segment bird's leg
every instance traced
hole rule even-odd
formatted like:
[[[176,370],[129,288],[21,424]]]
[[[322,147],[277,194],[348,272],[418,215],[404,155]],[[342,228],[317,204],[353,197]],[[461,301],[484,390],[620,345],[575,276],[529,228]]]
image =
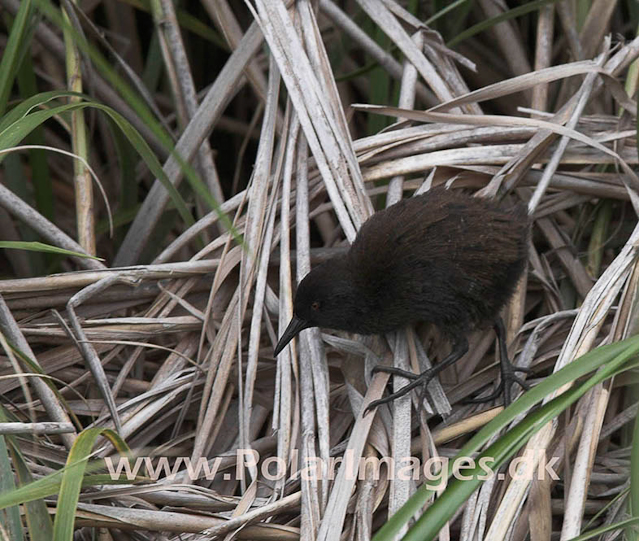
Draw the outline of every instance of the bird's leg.
[[[493,400],[499,396],[503,389],[504,399],[504,407],[507,407],[512,402],[511,397],[511,388],[513,383],[516,383],[526,390],[530,389],[529,385],[515,374],[518,372],[530,372],[531,370],[527,368],[513,366],[508,357],[506,341],[506,333],[503,321],[500,316],[494,323],[494,329],[497,335],[500,353],[500,362],[501,380],[494,392],[487,396],[476,399],[466,400],[467,403],[481,403]]]
[[[376,367],[378,371],[386,372],[403,376],[414,380],[397,391],[384,398],[373,401],[367,406],[364,415],[380,405],[391,402],[407,394],[416,387],[425,386],[440,372],[447,367],[452,365],[464,355],[468,350],[468,342],[465,337],[461,337],[454,342],[452,351],[448,356],[436,365],[418,375],[390,367]]]

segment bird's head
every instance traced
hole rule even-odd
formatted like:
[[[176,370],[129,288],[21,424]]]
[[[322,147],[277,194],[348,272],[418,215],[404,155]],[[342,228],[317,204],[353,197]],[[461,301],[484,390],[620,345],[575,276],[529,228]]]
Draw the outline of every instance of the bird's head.
[[[315,268],[300,282],[295,297],[293,318],[282,335],[275,349],[275,356],[302,330],[311,327],[320,327],[334,329],[351,330],[358,315],[358,293],[346,261],[342,258],[335,258],[324,263]]]

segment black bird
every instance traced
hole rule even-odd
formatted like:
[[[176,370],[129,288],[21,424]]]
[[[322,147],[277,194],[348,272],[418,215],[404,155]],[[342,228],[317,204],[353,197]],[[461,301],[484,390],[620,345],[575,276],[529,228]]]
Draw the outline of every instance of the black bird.
[[[333,258],[317,266],[299,283],[294,302],[294,315],[275,348],[275,356],[302,330],[313,326],[365,334],[386,333],[416,322],[425,321],[436,325],[452,344],[452,352],[434,367],[419,375],[394,368],[378,366],[375,370],[401,375],[414,380],[394,394],[370,404],[368,410],[407,394],[411,389],[428,383],[436,374],[462,357],[468,350],[467,334],[474,328],[493,323],[499,339],[502,381],[498,389],[484,400],[495,398],[503,387],[505,403],[510,403],[510,388],[513,381],[527,387],[517,376],[506,355],[504,329],[499,312],[511,295],[525,267],[530,224],[523,204],[506,210],[493,201],[468,196],[458,191],[437,187],[421,195],[403,200],[372,215],[362,226],[348,253]]]

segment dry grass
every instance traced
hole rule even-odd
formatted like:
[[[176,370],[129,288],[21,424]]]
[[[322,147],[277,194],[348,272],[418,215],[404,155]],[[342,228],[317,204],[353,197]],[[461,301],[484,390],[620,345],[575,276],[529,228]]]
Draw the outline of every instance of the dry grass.
[[[442,183],[483,196],[525,201],[535,222],[527,272],[505,313],[512,354],[519,366],[533,367],[533,385],[599,346],[632,337],[637,331],[638,164],[636,86],[639,39],[631,40],[637,24],[633,5],[607,0],[552,2],[473,34],[467,30],[502,13],[503,3],[477,0],[424,27],[421,23],[433,14],[421,5],[416,15],[396,0],[321,1],[187,2],[177,11],[170,0],[151,1],[142,13],[137,2],[62,2],[72,23],[64,25],[52,4],[39,0],[20,40],[30,64],[16,60],[0,111],[4,115],[38,92],[72,88],[121,113],[146,143],[117,128],[96,108],[57,110],[53,121],[38,120],[21,138],[11,139],[2,126],[1,149],[40,144],[84,159],[30,148],[5,154],[0,191],[2,240],[41,242],[102,257],[102,261],[12,250],[3,251],[0,311],[4,355],[0,356],[1,420],[0,451],[0,494],[59,470],[77,450],[77,436],[91,428],[112,428],[122,438],[96,432],[95,457],[115,456],[126,444],[137,456],[168,457],[178,475],[116,485],[99,479],[81,490],[77,506],[54,486],[29,504],[0,511],[0,539],[70,539],[59,518],[53,527],[47,515],[66,505],[76,539],[303,539],[308,540],[369,539],[409,498],[424,480],[400,479],[366,465],[358,480],[336,466],[334,478],[300,475],[300,465],[333,459],[454,457],[471,436],[499,415],[501,407],[463,403],[497,379],[493,331],[474,333],[469,354],[431,385],[424,405],[413,395],[362,418],[364,405],[384,394],[389,375],[370,373],[377,361],[420,370],[448,348],[426,325],[374,339],[310,329],[274,360],[272,347],[291,316],[295,285],[315,264],[342,249],[373,210]],[[635,515],[627,502],[639,503],[639,487],[630,486],[637,381],[628,368],[589,389],[520,441],[557,459],[558,480],[492,479],[440,515],[439,539],[561,541]],[[192,480],[176,458],[207,459],[219,472],[211,479]],[[515,425],[536,409],[517,401],[512,417],[481,446],[518,433]],[[36,100],[43,110],[86,101],[83,97]],[[257,450],[260,464],[236,468],[237,451]],[[282,476],[269,480],[263,467],[268,457],[286,465]],[[543,402],[584,382],[583,378],[555,386]],[[20,21],[19,0],[0,0],[5,12]],[[12,54],[6,16],[3,27],[4,59]],[[614,526],[602,539],[636,535]],[[116,231],[108,233],[111,210]],[[351,73],[373,61],[372,69]]]

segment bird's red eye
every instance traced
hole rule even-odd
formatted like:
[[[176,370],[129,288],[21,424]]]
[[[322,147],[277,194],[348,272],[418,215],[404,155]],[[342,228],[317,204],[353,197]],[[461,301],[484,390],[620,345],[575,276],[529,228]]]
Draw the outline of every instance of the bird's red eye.
[[[312,310],[317,311],[319,310],[320,306],[320,305],[319,301],[314,301],[311,305]]]

